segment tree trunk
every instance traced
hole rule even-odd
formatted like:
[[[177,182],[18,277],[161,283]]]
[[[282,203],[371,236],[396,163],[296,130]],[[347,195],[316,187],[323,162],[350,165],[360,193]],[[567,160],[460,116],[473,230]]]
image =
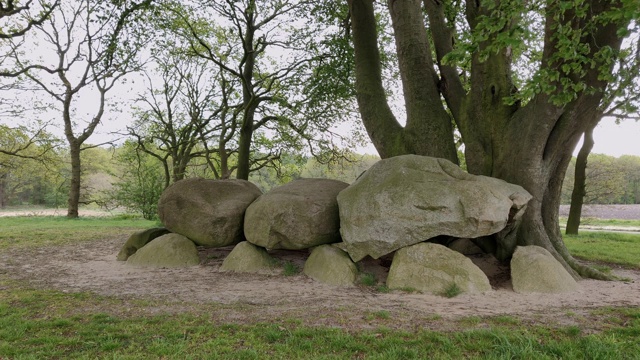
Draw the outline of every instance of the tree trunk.
[[[236,177],[238,179],[248,180],[250,171],[250,160],[252,139],[254,119],[254,114],[255,110],[251,104],[249,109],[245,110],[245,114],[243,118],[243,123],[240,129],[240,134],[238,150],[238,159]]]
[[[68,199],[68,207],[67,218],[79,218],[79,206],[81,182],[81,159],[80,155],[81,151],[81,145],[76,141],[69,143],[70,148],[71,166],[71,175]]]
[[[4,175],[0,175],[0,208],[5,208],[7,204],[6,203],[6,187],[7,183],[6,182],[7,174],[2,174]]]
[[[586,170],[588,157],[594,145],[593,132],[595,127],[595,123],[594,126],[591,126],[585,131],[583,144],[579,152],[576,160],[574,186],[572,192],[570,208],[566,228],[566,234],[578,234],[584,197],[586,194]]]
[[[250,171],[250,166],[251,148],[255,114],[258,104],[258,100],[254,92],[253,75],[254,77],[256,55],[254,43],[254,38],[256,29],[254,8],[248,14],[246,33],[243,42],[245,62],[242,69],[243,103],[243,110],[244,112],[240,129],[240,134],[238,147],[238,160],[236,176],[239,179],[248,180]],[[255,3],[251,2],[251,8],[255,7]]]
[[[437,88],[438,79],[429,57],[428,39],[423,32],[426,32],[421,16],[420,0],[389,1],[394,29],[400,35],[396,37],[400,70],[403,83],[407,113],[406,127],[402,127],[389,107],[383,85],[379,51],[377,41],[376,20],[372,0],[349,0],[352,21],[356,68],[356,97],[364,125],[375,147],[382,158],[386,158],[409,153],[444,158],[458,164],[458,159],[453,136],[452,121],[442,106]]]

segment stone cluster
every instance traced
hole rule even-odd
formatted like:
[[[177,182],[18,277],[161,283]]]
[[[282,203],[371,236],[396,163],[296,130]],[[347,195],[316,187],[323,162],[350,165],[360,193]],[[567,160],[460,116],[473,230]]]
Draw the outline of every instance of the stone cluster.
[[[118,259],[137,266],[173,267],[198,265],[199,261],[196,246],[213,247],[235,246],[220,266],[221,271],[264,273],[270,274],[278,271],[278,262],[269,253],[277,249],[310,251],[303,273],[317,281],[336,286],[353,286],[359,277],[359,262],[369,259],[392,258],[385,285],[391,289],[414,289],[425,293],[442,294],[453,286],[465,293],[479,293],[492,290],[488,278],[466,255],[480,253],[492,235],[508,236],[524,212],[531,195],[521,187],[493,178],[468,174],[447,160],[413,155],[405,155],[379,161],[350,185],[341,181],[325,179],[298,179],[263,194],[256,186],[245,180],[221,180],[187,179],[175,183],[165,190],[159,202],[159,215],[164,227],[151,229],[132,235],[118,255]],[[513,288],[518,292],[559,292],[576,290],[577,283],[546,249],[533,246],[517,248],[511,263]]]

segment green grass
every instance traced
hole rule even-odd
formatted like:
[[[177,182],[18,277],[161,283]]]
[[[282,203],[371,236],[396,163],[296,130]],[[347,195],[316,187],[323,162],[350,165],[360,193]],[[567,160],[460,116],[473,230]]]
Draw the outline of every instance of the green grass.
[[[369,286],[374,286],[377,284],[377,280],[374,274],[370,273],[363,273],[360,278],[360,282],[362,285]]]
[[[449,285],[442,294],[444,297],[451,298],[455,297],[459,295],[463,292],[461,288],[454,282]]]
[[[293,276],[298,275],[301,271],[301,269],[291,261],[285,261],[283,264],[283,275],[286,276]]]
[[[333,327],[306,325],[297,318],[277,318],[259,322],[245,319],[243,323],[227,323],[221,320],[224,310],[218,304],[193,304],[178,312],[162,305],[160,300],[130,300],[99,296],[89,293],[65,293],[57,291],[28,289],[4,279],[0,274],[0,359],[30,359],[49,358],[82,359],[104,358],[117,359],[155,358],[174,359],[263,359],[270,358],[293,359],[343,359],[356,358],[379,359],[448,359],[467,358],[498,359],[585,359],[640,359],[640,308],[606,308],[594,310],[590,315],[571,318],[577,323],[569,326],[554,324],[535,324],[512,316],[484,317],[473,316],[457,320],[447,320],[447,331],[434,331],[423,325],[408,325],[411,331],[382,328],[363,329],[355,326]],[[154,226],[156,222],[121,218],[85,218],[70,220],[63,217],[0,218],[0,249],[56,245],[107,238]],[[640,235],[596,232],[584,232],[579,236],[564,237],[569,249],[576,255],[590,260],[603,261],[640,268]],[[395,325],[397,314],[382,310],[366,313],[365,318],[374,324]],[[283,263],[284,274],[295,275],[301,271],[294,263]],[[327,313],[327,318],[342,318],[343,313]],[[428,321],[443,321],[438,317]],[[410,293],[416,289],[403,289]]]
[[[640,268],[640,234],[615,233],[611,232],[593,232],[581,231],[579,235],[566,235],[563,237],[569,251],[575,256],[588,260],[616,264],[633,268]]]
[[[379,359],[450,359],[463,358],[508,359],[512,358],[527,359],[613,359],[636,358],[640,352],[640,309],[604,309],[596,311],[607,323],[602,332],[584,331],[581,325],[557,326],[523,324],[513,317],[477,318],[461,319],[457,324],[458,329],[441,332],[418,328],[410,331],[379,328],[368,330],[304,326],[296,321],[277,320],[268,323],[238,324],[223,323],[205,312],[200,313],[184,312],[179,314],[159,313],[154,315],[138,316],[121,315],[113,310],[125,306],[120,300],[84,293],[70,294],[53,291],[22,289],[1,282],[4,291],[0,292],[0,358],[21,359],[54,358],[77,359],[99,358],[122,359],[153,358],[176,359],[201,359],[205,358],[228,359],[343,359],[356,358]],[[370,313],[371,320],[393,321],[389,312],[383,310]],[[83,308],[102,309],[83,312]]]
[[[18,247],[34,247],[69,244],[76,242],[93,240],[118,236],[156,226],[157,222],[139,219],[133,219],[126,217],[85,217],[74,219],[58,216],[25,216],[23,217],[0,217],[0,250]]]

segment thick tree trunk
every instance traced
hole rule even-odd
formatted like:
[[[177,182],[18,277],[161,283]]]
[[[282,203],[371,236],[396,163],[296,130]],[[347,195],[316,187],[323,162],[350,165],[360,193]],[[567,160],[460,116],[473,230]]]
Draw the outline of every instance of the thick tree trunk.
[[[578,234],[581,219],[581,215],[585,194],[586,196],[586,170],[588,157],[594,145],[593,132],[595,127],[595,123],[594,126],[591,126],[585,131],[583,144],[576,159],[574,185],[572,192],[570,208],[566,228],[566,234]]]
[[[451,118],[444,109],[438,91],[438,77],[434,69],[430,54],[429,43],[422,18],[421,2],[417,0],[397,1],[389,1],[394,30],[397,34],[396,42],[400,73],[402,78],[407,116],[406,126],[402,127],[390,109],[383,85],[379,51],[377,41],[376,20],[372,0],[349,0],[352,21],[356,68],[356,97],[364,125],[373,143],[381,157],[385,158],[409,153],[442,158],[458,163]]]
[[[502,152],[493,154],[493,176],[524,187],[533,196],[519,226],[506,236],[500,234],[496,237],[498,250],[495,255],[501,260],[508,260],[517,246],[536,245],[549,250],[564,267],[576,278],[581,276],[599,279],[610,279],[610,277],[578,262],[571,256],[562,239],[559,223],[559,209],[562,184],[566,170],[570,161],[572,152],[586,127],[596,123],[599,117],[597,96],[587,96],[573,104],[560,108],[548,104],[544,106],[532,104],[521,109],[513,116],[518,120],[509,122],[503,144],[499,148]],[[552,114],[562,114],[552,118],[558,119],[554,126],[546,130],[540,120],[543,113]]]
[[[81,145],[76,141],[69,143],[70,148],[71,166],[71,175],[68,199],[68,205],[67,218],[79,218],[79,207],[81,183],[81,159],[80,155],[81,151]]]
[[[406,125],[403,130],[405,142],[409,147],[408,152],[447,159],[458,164],[456,147],[452,139],[453,131],[451,118],[443,107],[438,88],[439,79],[431,56],[432,51],[424,24],[421,0],[389,0],[389,7],[395,36],[399,68],[403,86],[403,91],[407,116]],[[451,141],[443,141],[443,139],[451,139]]]

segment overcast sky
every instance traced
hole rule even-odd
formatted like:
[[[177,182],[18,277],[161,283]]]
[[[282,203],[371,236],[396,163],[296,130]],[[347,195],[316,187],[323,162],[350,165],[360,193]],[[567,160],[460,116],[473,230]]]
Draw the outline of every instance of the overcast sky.
[[[626,120],[617,125],[613,119],[607,118],[602,120],[598,127],[594,131],[594,147],[591,153],[602,153],[618,157],[626,154],[640,156],[640,123],[633,120]],[[576,152],[579,148],[580,143]]]

